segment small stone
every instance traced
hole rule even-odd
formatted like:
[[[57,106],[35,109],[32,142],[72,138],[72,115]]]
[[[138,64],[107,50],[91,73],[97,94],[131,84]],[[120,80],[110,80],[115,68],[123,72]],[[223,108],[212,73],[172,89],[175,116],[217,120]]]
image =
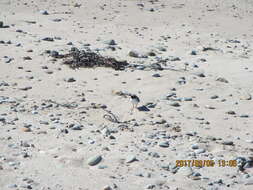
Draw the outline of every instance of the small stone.
[[[131,57],[138,58],[147,58],[147,56],[140,53],[134,50],[132,50],[127,54]]]
[[[191,167],[181,167],[178,172],[179,173],[184,176],[187,177],[191,176],[193,173],[193,171]]]
[[[75,82],[76,80],[72,77],[65,79],[66,82]]]
[[[216,99],[220,97],[218,95],[214,95],[209,98],[211,99]]]
[[[215,80],[217,81],[225,83],[228,83],[228,79],[227,81],[226,79],[222,77],[219,77]]]
[[[0,28],[3,28],[4,25],[3,21],[0,21]]]
[[[207,151],[204,149],[198,149],[194,151],[197,155],[198,154],[205,153]]]
[[[83,126],[78,124],[76,124],[72,127],[70,128],[73,130],[82,130]]]
[[[177,102],[172,102],[170,105],[174,107],[180,107],[180,104]]]
[[[244,185],[253,185],[253,179],[248,179],[250,180],[245,181]]]
[[[235,115],[236,114],[235,111],[231,110],[230,110],[226,112],[227,114],[231,115]]]
[[[45,10],[40,10],[40,12],[39,10],[40,14],[44,15],[48,15],[48,12]]]
[[[167,141],[159,143],[159,146],[165,148],[169,147],[169,143],[170,142]]]
[[[51,51],[50,52],[50,56],[55,57],[53,58],[57,58],[59,56],[59,52],[54,50],[53,50]]]
[[[27,127],[23,127],[20,129],[24,132],[31,132],[31,129]]]
[[[205,77],[205,76],[204,72],[199,71],[197,72],[196,72],[193,74],[199,77]]]
[[[46,37],[41,39],[44,41],[52,41],[50,42],[54,41],[54,39],[50,37]]]
[[[242,100],[251,100],[252,98],[251,94],[247,93],[245,93],[241,95],[240,98]]]
[[[160,51],[163,51],[164,52],[168,50],[164,47],[160,47],[162,46],[156,48]]]
[[[190,55],[197,55],[197,51],[196,50],[192,50],[190,53]]]
[[[33,59],[29,56],[25,56],[24,58],[23,56],[23,60],[31,60]]]
[[[196,144],[194,144],[190,147],[193,149],[199,149],[199,146]]]
[[[234,145],[233,141],[231,141],[227,140],[229,141],[223,141],[222,144],[225,145]]]
[[[103,187],[103,190],[112,190],[112,188],[111,187],[107,185],[108,186]]]
[[[163,70],[162,66],[158,63],[154,63],[150,65],[150,68],[154,70]]]
[[[108,40],[104,42],[105,44],[110,45],[117,45],[115,41],[116,40],[110,39],[112,40]]]
[[[144,188],[149,189],[154,189],[156,186],[153,184],[149,184]]]
[[[87,160],[87,164],[91,166],[95,166],[96,165],[100,162],[101,162],[102,158],[102,157],[103,156],[100,155],[92,157]]]
[[[8,185],[8,188],[15,188],[19,187],[15,184],[12,184]]]
[[[245,114],[240,115],[241,118],[249,118],[249,115]]]
[[[134,155],[131,155],[127,156],[127,157],[125,161],[127,163],[131,163],[138,160],[136,158]]]
[[[157,73],[155,74],[153,74],[152,77],[159,78],[157,77],[161,77],[161,75]]]

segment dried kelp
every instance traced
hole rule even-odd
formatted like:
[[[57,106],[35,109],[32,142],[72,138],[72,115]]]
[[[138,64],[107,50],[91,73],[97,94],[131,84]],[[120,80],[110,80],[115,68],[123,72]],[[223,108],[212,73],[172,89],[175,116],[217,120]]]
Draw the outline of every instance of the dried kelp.
[[[70,52],[68,54],[64,55],[64,59],[63,64],[65,64],[69,65],[72,69],[83,67],[87,68],[102,67],[110,67],[116,70],[124,70],[129,64],[125,61],[117,61],[115,58],[105,57],[95,52],[94,52],[87,50],[80,50],[77,48],[71,48]]]

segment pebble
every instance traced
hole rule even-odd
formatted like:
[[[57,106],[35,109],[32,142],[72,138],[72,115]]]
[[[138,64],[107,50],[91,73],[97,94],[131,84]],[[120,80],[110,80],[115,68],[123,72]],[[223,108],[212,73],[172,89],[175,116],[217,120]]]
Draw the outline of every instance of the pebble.
[[[169,104],[171,105],[170,106],[176,107],[180,107],[180,104],[177,102],[173,102]]]
[[[41,39],[44,41],[50,41],[50,42],[54,41],[54,39],[50,37],[45,37]]]
[[[40,10],[40,12],[39,10],[40,14],[44,15],[48,15],[49,13],[45,10]]]
[[[169,147],[169,143],[170,142],[167,141],[159,143],[159,146],[165,148]]]
[[[71,77],[64,80],[67,82],[75,82],[76,81],[75,78]]]
[[[31,132],[31,129],[27,127],[23,127],[20,129],[24,132]]]
[[[118,44],[114,41],[116,40],[111,39],[104,42],[104,43],[108,45],[116,45]]]
[[[87,164],[91,166],[94,166],[101,162],[102,158],[102,156],[101,155],[97,155],[97,156],[90,157],[87,161]]]
[[[159,78],[157,77],[161,77],[161,75],[157,73],[155,74],[153,74],[152,77]]]
[[[107,185],[108,186],[103,187],[103,190],[112,190],[112,188],[111,187]]]
[[[207,151],[204,149],[196,149],[194,152],[197,154],[205,153]]]
[[[247,93],[243,93],[245,94],[240,95],[240,99],[243,100],[251,100],[252,98],[251,94]]]
[[[194,144],[190,147],[193,149],[199,149],[199,146],[196,144]]]
[[[135,161],[138,161],[134,155],[128,155],[125,161],[127,163],[131,163]]]
[[[234,145],[233,141],[226,140],[228,141],[223,141],[222,144],[225,145]]]
[[[192,175],[193,173],[193,171],[191,167],[180,167],[178,171],[178,173],[186,177],[188,177]]]
[[[131,50],[128,54],[130,57],[139,58],[146,58],[149,57],[135,50]]]
[[[219,77],[215,80],[217,81],[225,83],[229,83],[228,80],[222,77]]]

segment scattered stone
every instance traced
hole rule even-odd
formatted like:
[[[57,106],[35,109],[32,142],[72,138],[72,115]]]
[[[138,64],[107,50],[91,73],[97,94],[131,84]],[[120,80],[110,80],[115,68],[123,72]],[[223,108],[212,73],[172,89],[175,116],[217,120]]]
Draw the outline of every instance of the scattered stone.
[[[251,94],[247,93],[243,93],[245,94],[241,94],[240,97],[241,100],[251,100],[252,98]]]
[[[228,80],[222,77],[219,77],[215,80],[217,81],[225,83],[229,83]]]
[[[24,132],[31,132],[31,129],[27,127],[23,127],[20,129]]]
[[[46,37],[41,39],[44,41],[48,41],[53,42],[54,40],[54,39],[50,37]]]
[[[102,156],[100,155],[92,157],[91,157],[87,160],[87,164],[91,166],[94,166],[101,162],[102,158]]]
[[[108,40],[104,42],[105,44],[110,45],[117,45],[115,41],[116,40],[110,39],[112,40]]]
[[[146,58],[149,57],[135,50],[131,50],[128,54],[130,57],[139,58]]]
[[[45,15],[49,15],[49,13],[45,10],[40,10],[40,12],[39,10],[40,14]]]
[[[194,152],[197,154],[205,153],[207,151],[204,149],[196,149]]]
[[[234,145],[233,141],[226,140],[228,141],[223,141],[222,144],[225,145]]]
[[[170,142],[167,141],[159,143],[159,146],[163,148],[165,148],[169,147],[169,143]]]
[[[125,161],[127,163],[131,163],[135,161],[138,161],[134,155],[131,155],[127,156],[127,157]]]
[[[159,78],[157,77],[161,77],[161,75],[157,73],[155,74],[153,74],[152,77]]]
[[[103,186],[103,190],[114,190],[109,186],[108,185],[104,187]]]
[[[180,104],[177,102],[173,102],[169,104],[172,106],[175,107],[180,107]]]
[[[65,79],[66,82],[75,82],[76,80],[72,77]]]

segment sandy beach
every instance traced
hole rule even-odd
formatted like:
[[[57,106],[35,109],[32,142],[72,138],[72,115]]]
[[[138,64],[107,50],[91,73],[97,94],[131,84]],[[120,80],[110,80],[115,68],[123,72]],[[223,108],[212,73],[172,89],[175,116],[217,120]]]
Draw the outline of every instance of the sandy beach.
[[[249,0],[214,0],[210,1],[198,0],[94,0],[31,0],[0,0],[0,190],[23,190],[27,189],[42,190],[159,190],[253,190],[253,25],[253,2]],[[101,66],[91,68],[79,67],[74,69],[64,63],[65,57],[74,48],[87,52],[94,52],[104,58],[108,57],[127,62],[128,66],[120,70]],[[136,108],[132,110],[132,101],[130,95],[136,95],[140,100]],[[204,161],[213,162],[212,166],[204,165]],[[200,166],[196,166],[196,161],[203,162]]]

